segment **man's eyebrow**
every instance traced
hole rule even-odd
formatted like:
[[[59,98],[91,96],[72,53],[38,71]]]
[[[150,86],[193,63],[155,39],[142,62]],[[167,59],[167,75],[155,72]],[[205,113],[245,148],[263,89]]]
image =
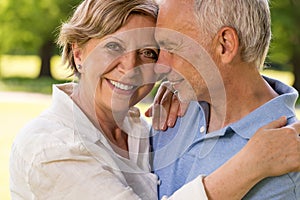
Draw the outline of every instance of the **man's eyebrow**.
[[[159,29],[155,31],[155,35],[154,36],[156,41],[160,48],[173,49],[174,49],[182,45],[183,41],[183,38],[179,36],[181,35],[175,34],[177,32],[175,32],[168,30]]]

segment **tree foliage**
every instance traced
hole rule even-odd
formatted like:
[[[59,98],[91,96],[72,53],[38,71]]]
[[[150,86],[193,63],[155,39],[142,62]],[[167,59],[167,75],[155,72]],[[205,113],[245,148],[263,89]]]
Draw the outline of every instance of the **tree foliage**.
[[[50,71],[50,59],[55,52],[55,42],[60,24],[70,15],[75,5],[77,5],[81,0],[6,0],[1,0],[0,9],[0,14],[1,30],[0,35],[1,39],[0,43],[2,52],[13,54],[35,54],[39,55],[42,61],[41,73],[40,76],[51,76]]]
[[[288,69],[293,71],[295,76],[295,80],[294,87],[300,92],[300,0],[272,0],[271,3],[272,24],[273,36],[273,40],[271,46],[269,57],[271,62],[275,62],[280,64],[284,66]]]
[[[0,0],[0,52],[14,54],[35,54],[40,55],[42,62],[41,75],[50,75],[50,58],[55,52],[55,47],[54,42],[57,36],[59,25],[71,14],[73,9],[81,0]],[[286,68],[293,71],[295,75],[295,87],[300,91],[300,14],[300,0],[271,0],[273,39],[269,56],[269,60],[280,64]]]

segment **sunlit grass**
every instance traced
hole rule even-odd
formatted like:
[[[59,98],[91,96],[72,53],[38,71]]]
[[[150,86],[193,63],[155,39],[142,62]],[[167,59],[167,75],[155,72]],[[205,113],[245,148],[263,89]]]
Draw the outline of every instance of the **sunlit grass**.
[[[12,77],[33,78],[37,78],[39,74],[40,66],[41,63],[38,56],[23,56],[1,55],[0,60],[0,77],[5,78]],[[71,72],[66,66],[61,64],[61,58],[58,56],[54,56],[51,60],[51,72],[54,78],[58,80],[62,80],[71,79],[68,77],[72,74]]]
[[[52,65],[51,70],[54,79],[47,77],[36,79],[39,75],[40,63],[38,56],[18,56],[2,55],[0,59],[0,91],[18,91],[33,92],[40,93],[51,94],[51,85],[57,83],[61,83],[72,80],[71,72],[66,66],[62,66],[61,62],[61,58],[58,56],[54,56],[51,60]]]
[[[1,76],[4,77],[13,77],[36,78],[38,75],[39,71],[37,70],[40,63],[39,58],[36,56],[18,56],[2,55],[1,58],[0,67]]]
[[[21,102],[0,102],[0,120],[1,124],[0,135],[0,191],[0,200],[10,200],[9,185],[9,174],[8,172],[10,151],[12,142],[15,136],[18,132],[28,121],[36,116],[43,110],[50,105],[50,98],[49,101],[45,100],[44,101],[27,103]]]

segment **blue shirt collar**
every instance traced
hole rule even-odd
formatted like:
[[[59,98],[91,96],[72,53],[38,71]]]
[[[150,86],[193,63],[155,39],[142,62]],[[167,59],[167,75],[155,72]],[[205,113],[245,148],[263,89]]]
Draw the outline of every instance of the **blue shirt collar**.
[[[261,127],[281,117],[281,116],[285,116],[289,119],[295,116],[295,103],[298,97],[298,92],[293,88],[277,80],[266,77],[262,77],[268,82],[268,84],[280,95],[261,106],[237,122],[230,125],[229,126],[233,131],[243,137],[243,138],[250,139],[257,130]]]
[[[263,77],[268,83],[268,84],[280,95],[261,106],[240,120],[225,127],[217,131],[209,133],[205,137],[206,139],[225,135],[227,131],[233,131],[237,134],[246,139],[250,139],[257,130],[261,127],[281,117],[281,116],[285,116],[289,119],[295,117],[295,103],[298,97],[298,92],[293,88],[277,80],[263,76]],[[205,102],[199,102],[198,106],[201,108],[201,112],[205,115],[206,123],[208,122],[209,118],[209,104]],[[276,111],[273,109],[276,108]]]

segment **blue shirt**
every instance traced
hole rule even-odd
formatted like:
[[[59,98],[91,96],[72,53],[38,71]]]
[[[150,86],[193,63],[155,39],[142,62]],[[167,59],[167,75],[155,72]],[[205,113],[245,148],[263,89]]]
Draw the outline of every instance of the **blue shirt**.
[[[287,116],[289,124],[296,120],[294,109],[295,103],[298,97],[298,92],[294,89],[278,81],[264,77],[270,85],[270,86],[280,95],[258,108],[240,120],[225,127],[220,130],[206,134],[206,123],[209,111],[209,107],[207,103],[201,102],[191,102],[187,112],[184,117],[179,118],[174,128],[170,128],[165,132],[157,132],[153,131],[152,145],[153,151],[153,170],[159,177],[161,183],[159,187],[159,198],[165,195],[169,196],[182,186],[195,178],[201,174],[210,174],[242,149],[248,141],[260,127],[282,116]],[[290,173],[277,177],[267,178],[260,182],[248,192],[244,199],[284,199],[295,200],[300,199],[300,173]]]

